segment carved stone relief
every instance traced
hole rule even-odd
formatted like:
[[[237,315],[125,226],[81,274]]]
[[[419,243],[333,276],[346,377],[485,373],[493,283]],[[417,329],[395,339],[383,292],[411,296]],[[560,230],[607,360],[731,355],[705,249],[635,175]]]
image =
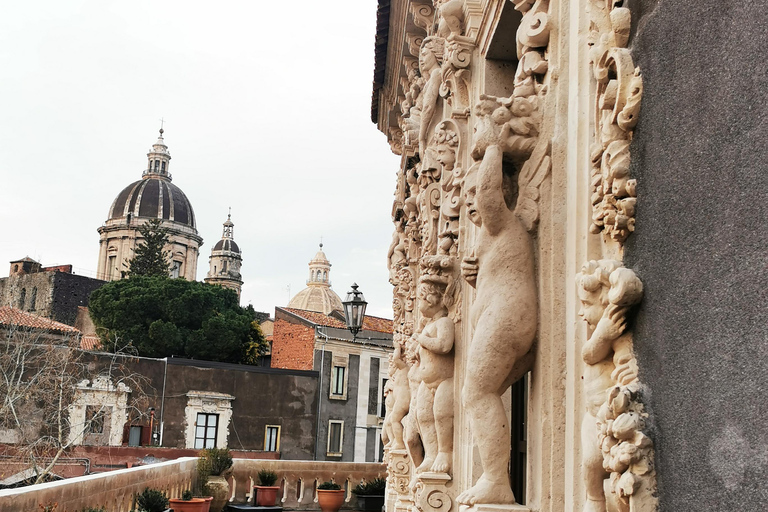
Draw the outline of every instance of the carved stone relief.
[[[653,467],[653,443],[643,432],[646,414],[639,398],[639,384],[635,359],[633,355],[631,334],[626,331],[627,311],[642,299],[642,284],[633,271],[622,266],[621,261],[601,260],[586,263],[577,277],[577,285],[581,306],[579,313],[588,324],[589,338],[582,348],[582,357],[585,363],[584,380],[584,393],[587,406],[582,425],[582,454],[587,496],[584,512],[600,511],[619,512],[655,509],[655,473]]]
[[[612,240],[622,243],[635,228],[636,181],[629,178],[629,145],[638,117],[642,92],[642,79],[639,69],[634,67],[630,51],[627,47],[631,18],[629,8],[616,7],[616,2],[592,0],[590,4],[591,10],[590,48],[589,57],[597,89],[594,107],[594,118],[595,132],[591,152],[592,167],[591,174],[593,221],[591,230],[594,234],[602,231]]]

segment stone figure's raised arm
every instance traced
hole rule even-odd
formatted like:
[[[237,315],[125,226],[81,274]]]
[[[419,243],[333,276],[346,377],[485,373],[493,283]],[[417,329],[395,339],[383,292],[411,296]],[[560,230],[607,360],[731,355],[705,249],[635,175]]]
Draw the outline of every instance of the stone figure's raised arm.
[[[497,144],[487,147],[482,161],[477,171],[476,184],[476,208],[482,220],[483,227],[492,234],[498,233],[508,220],[509,210],[506,205],[503,192],[502,149]]]

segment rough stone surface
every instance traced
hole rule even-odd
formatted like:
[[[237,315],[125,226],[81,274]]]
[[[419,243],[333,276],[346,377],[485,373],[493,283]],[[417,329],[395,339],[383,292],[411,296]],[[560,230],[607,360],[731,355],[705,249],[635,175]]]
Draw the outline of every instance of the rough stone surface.
[[[636,319],[634,342],[655,438],[660,511],[762,510],[765,504],[768,469],[768,401],[764,400],[768,383],[768,345],[766,248],[768,244],[766,194],[768,187],[768,61],[765,57],[765,36],[768,30],[768,12],[760,3],[660,2],[646,0],[633,5],[633,55],[644,76],[643,104],[632,147],[632,176],[638,180],[637,230],[627,241],[624,264],[635,270],[645,284],[645,295]]]

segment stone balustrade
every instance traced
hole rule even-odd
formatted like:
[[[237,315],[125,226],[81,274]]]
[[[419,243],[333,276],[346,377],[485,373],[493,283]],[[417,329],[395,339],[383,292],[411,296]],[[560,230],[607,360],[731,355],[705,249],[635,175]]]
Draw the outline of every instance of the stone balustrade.
[[[27,512],[41,510],[40,506],[58,504],[54,512],[76,512],[88,507],[103,507],[109,512],[130,512],[133,508],[135,495],[147,487],[161,489],[171,498],[179,497],[184,490],[192,488],[197,480],[197,458],[187,457],[171,461],[73,478],[15,489],[0,490],[0,512]],[[356,504],[351,491],[359,482],[385,476],[385,466],[380,463],[362,463],[307,461],[235,459],[232,474],[229,478],[231,493],[230,502],[243,503],[253,499],[253,487],[258,481],[258,473],[262,468],[274,471],[278,476],[277,485],[281,486],[277,505],[290,509],[310,510],[319,509],[315,492],[317,485],[325,481],[334,481],[347,490],[345,508],[353,508]]]

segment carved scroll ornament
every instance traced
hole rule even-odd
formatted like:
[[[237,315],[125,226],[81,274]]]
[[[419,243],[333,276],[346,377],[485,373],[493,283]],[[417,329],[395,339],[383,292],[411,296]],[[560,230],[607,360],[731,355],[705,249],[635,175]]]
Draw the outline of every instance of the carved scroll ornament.
[[[595,119],[595,133],[591,150],[592,167],[591,171],[592,205],[593,211],[591,231],[596,234],[602,231],[612,240],[623,243],[634,229],[635,221],[636,187],[635,180],[629,178],[629,145],[638,117],[642,92],[642,79],[639,69],[634,67],[630,51],[627,47],[631,18],[629,8],[615,7],[616,2],[600,2],[592,0],[592,22],[590,37],[592,46],[589,55],[597,88],[594,107]]]

